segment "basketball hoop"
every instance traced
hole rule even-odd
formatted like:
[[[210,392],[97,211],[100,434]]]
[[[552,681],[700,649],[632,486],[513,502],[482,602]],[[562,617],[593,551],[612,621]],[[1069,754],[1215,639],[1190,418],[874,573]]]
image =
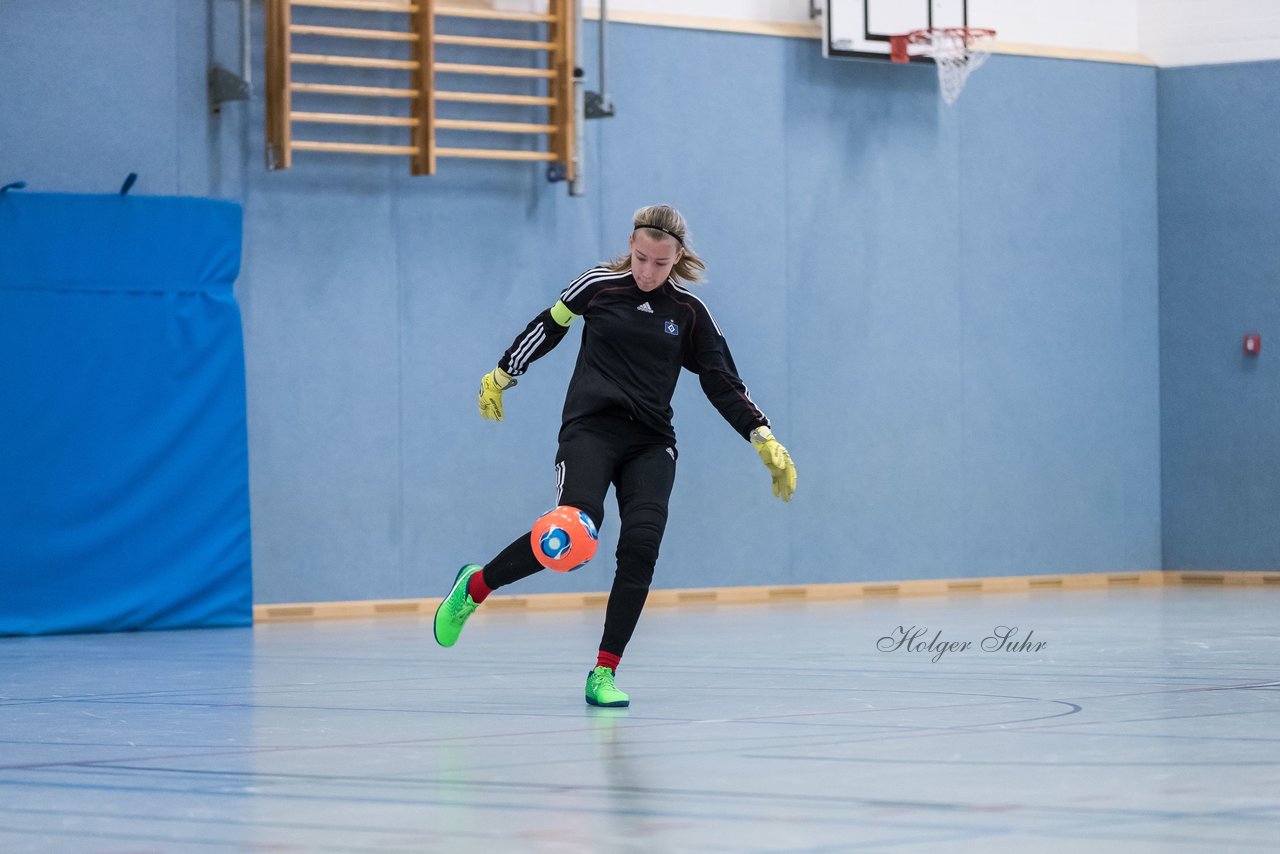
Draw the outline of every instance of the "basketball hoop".
[[[932,58],[937,66],[942,97],[947,104],[955,103],[970,74],[988,58],[992,41],[996,33],[993,29],[965,27],[921,29],[890,37],[891,60],[900,63],[910,62],[910,45],[921,46],[920,54]]]

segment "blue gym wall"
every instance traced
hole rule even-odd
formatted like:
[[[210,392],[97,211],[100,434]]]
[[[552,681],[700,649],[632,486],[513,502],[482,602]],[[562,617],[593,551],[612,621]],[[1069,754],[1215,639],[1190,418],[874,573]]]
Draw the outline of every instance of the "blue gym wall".
[[[610,26],[610,86],[618,117],[588,125],[585,198],[544,183],[541,167],[444,160],[437,177],[410,179],[404,160],[301,154],[289,172],[262,169],[262,100],[206,115],[203,71],[208,57],[235,68],[235,6],[169,0],[124,0],[103,16],[92,3],[2,3],[0,8],[0,177],[44,190],[111,190],[130,169],[143,174],[135,192],[205,194],[243,202],[246,250],[237,292],[245,319],[256,602],[316,601],[440,595],[460,562],[488,559],[554,501],[553,459],[560,406],[577,346],[576,331],[508,395],[505,423],[481,422],[473,404],[478,381],[524,324],[584,268],[624,249],[631,211],[658,200],[684,209],[713,280],[702,293],[728,337],[741,372],[798,462],[799,493],[789,506],[771,497],[765,469],[686,378],[675,402],[682,455],[657,587],[1159,569],[1161,562],[1156,70],[1146,67],[996,56],[975,76],[955,108],[940,104],[932,69],[822,60],[816,41],[622,25]],[[607,590],[611,573],[607,553],[579,574],[529,579],[522,592]],[[617,525],[609,517],[602,549],[611,550]]]
[[[1280,343],[1280,172],[1275,147],[1280,120],[1280,61],[1161,70],[1159,77],[1159,125],[1162,388],[1164,564],[1169,569],[1273,570],[1280,566],[1280,376],[1275,369]],[[1264,346],[1257,358],[1244,355],[1242,344],[1245,333],[1261,333]]]

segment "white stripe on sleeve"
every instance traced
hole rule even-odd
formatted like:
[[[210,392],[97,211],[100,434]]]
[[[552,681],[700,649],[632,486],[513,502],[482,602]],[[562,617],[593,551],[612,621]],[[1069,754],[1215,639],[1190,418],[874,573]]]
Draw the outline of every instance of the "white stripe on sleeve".
[[[723,337],[723,333],[705,303],[695,294],[686,288],[672,282],[674,289],[679,292],[692,298],[702,305],[717,334]]]
[[[625,277],[630,274],[629,270],[618,272],[613,272],[603,267],[597,267],[582,275],[569,286],[561,295],[561,300],[567,303],[581,294],[589,287],[599,282],[616,280]]]
[[[540,322],[525,338],[511,356],[509,374],[522,373],[531,355],[546,338],[544,325]]]

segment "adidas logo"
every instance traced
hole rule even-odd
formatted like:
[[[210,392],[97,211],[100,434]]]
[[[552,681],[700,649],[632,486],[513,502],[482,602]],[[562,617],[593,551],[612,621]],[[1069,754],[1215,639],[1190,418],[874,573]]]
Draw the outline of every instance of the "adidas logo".
[[[653,314],[653,310],[647,301],[637,307],[637,310],[648,313]]]

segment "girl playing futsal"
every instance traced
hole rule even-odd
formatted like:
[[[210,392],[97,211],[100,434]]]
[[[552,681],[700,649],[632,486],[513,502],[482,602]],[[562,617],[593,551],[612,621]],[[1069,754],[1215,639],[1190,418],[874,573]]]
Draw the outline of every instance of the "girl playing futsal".
[[[681,283],[698,281],[705,265],[689,246],[685,219],[674,208],[658,204],[635,212],[628,254],[587,271],[562,292],[557,303],[534,318],[480,383],[479,410],[484,419],[503,420],[503,393],[530,364],[557,346],[576,317],[586,319],[578,357],[565,401],[556,460],[558,503],[583,510],[599,528],[604,518],[604,499],[610,483],[614,485],[620,520],[616,573],[608,601],[596,666],[587,675],[585,701],[596,706],[628,706],[630,697],[616,687],[614,674],[645,604],[665,527],[677,458],[671,401],[682,367],[698,375],[705,395],[735,430],[752,444],[772,476],[774,495],[789,502],[796,484],[796,469],[786,449],[772,435],[769,421],[752,400],[737,372],[725,339],[704,303]],[[542,570],[526,530],[486,565],[468,564],[461,569],[450,592],[435,612],[434,637],[445,648],[454,645],[467,619],[491,592]]]

